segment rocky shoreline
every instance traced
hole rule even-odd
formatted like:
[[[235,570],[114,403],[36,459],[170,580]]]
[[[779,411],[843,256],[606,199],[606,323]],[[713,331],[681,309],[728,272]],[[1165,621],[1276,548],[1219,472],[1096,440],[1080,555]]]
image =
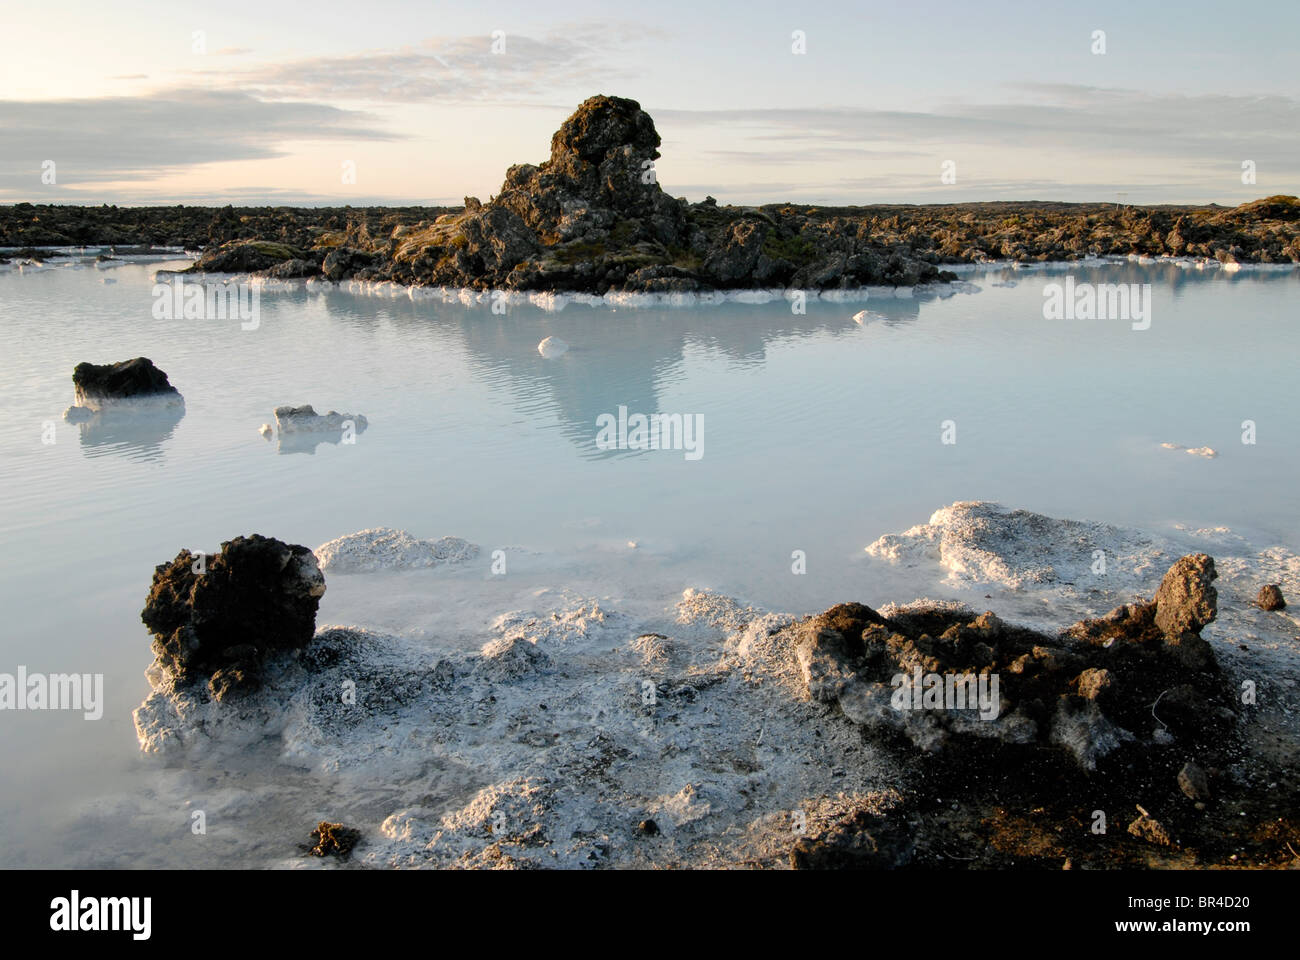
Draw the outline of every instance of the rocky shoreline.
[[[1046,630],[1004,620],[981,605],[925,600],[876,608],[849,602],[805,618],[760,610],[719,594],[687,588],[673,608],[647,617],[575,595],[565,606],[502,616],[478,652],[452,650],[354,626],[312,628],[325,574],[368,577],[378,569],[413,570],[477,555],[465,541],[420,541],[394,530],[351,536],[344,565],[337,540],[314,551],[258,536],[233,539],[198,572],[188,551],[157,567],[143,617],[154,635],[153,692],[134,714],[141,748],[202,770],[261,744],[277,754],[276,769],[314,771],[301,804],[302,824],[278,843],[287,852],[317,822],[315,856],[333,853],[371,867],[545,868],[662,867],[937,869],[1287,866],[1300,839],[1295,787],[1294,662],[1250,631],[1290,632],[1272,608],[1295,583],[1289,575],[1251,602],[1272,566],[1232,554],[1172,553],[1123,530],[962,502],[935,514],[953,569],[976,570],[959,557],[984,556],[1005,582],[1059,583]],[[1070,572],[1082,533],[1115,557],[1117,609],[1061,628],[1066,610],[1101,599]],[[980,701],[949,703],[939,685],[898,686],[915,675],[971,679]],[[367,788],[384,783],[383,803],[326,805],[313,791]],[[918,527],[885,542],[906,563],[898,540],[926,534]],[[255,629],[230,612],[257,610]],[[348,849],[324,842],[337,832]]]
[[[789,204],[742,207],[674,198],[660,188],[654,168],[661,141],[651,117],[633,100],[598,95],[584,102],[553,136],[548,161],[510,166],[499,194],[485,202],[468,196],[463,207],[325,208],[82,207],[20,204],[0,208],[0,247],[20,248],[4,256],[40,257],[52,246],[164,245],[202,251],[193,272],[250,274],[284,280],[312,278],[493,291],[679,293],[768,288],[820,291],[877,286],[907,287],[957,279],[950,266],[996,261],[1031,263],[1122,256],[1203,258],[1225,264],[1300,264],[1300,199],[1279,195],[1229,208],[1216,206],[1128,206],[1035,202],[829,207]]]

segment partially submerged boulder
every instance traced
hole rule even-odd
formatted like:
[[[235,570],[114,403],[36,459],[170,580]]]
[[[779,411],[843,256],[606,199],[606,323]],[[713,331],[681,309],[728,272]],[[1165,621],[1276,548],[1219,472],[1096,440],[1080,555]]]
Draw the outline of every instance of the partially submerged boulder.
[[[326,585],[314,554],[306,547],[255,534],[226,541],[214,557],[182,550],[172,562],[157,566],[141,619],[154,635],[155,664],[178,686],[208,680],[211,695],[220,700],[233,692],[253,690],[260,685],[260,666],[270,654],[304,648],[314,636],[316,613]]]
[[[1198,633],[1217,614],[1213,559],[1203,554],[1180,558],[1165,577],[1155,602],[1127,604],[1098,619],[1077,623],[1054,637],[1004,623],[993,614],[939,606],[904,608],[887,617],[861,604],[841,604],[800,624],[796,653],[810,697],[838,705],[845,716],[876,734],[899,734],[924,751],[941,751],[954,740],[1050,750],[1062,747],[1078,766],[1089,771],[1126,744],[1163,744],[1172,739],[1203,740],[1226,728],[1235,715],[1221,699],[1212,648]]]
[[[280,406],[275,409],[276,426],[281,434],[293,433],[342,432],[350,426],[357,434],[362,432],[368,427],[368,421],[364,416],[357,414],[341,413],[331,410],[323,415],[317,414],[311,404],[299,406]]]
[[[145,356],[104,365],[87,362],[79,363],[74,369],[72,377],[75,394],[75,405],[65,412],[65,418],[71,420],[84,419],[91,413],[110,408],[115,409],[137,407],[144,409],[152,407],[165,408],[183,406],[183,398],[177,389],[170,383],[166,374]]]

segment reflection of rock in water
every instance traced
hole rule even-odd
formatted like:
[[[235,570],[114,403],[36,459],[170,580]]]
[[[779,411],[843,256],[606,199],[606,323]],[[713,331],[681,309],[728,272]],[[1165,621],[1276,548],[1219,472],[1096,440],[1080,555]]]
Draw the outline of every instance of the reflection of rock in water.
[[[134,409],[129,406],[117,407],[111,406],[102,410],[84,414],[76,421],[80,432],[80,442],[87,455],[96,456],[123,453],[138,459],[160,459],[162,455],[162,444],[170,438],[175,428],[185,414],[184,405],[142,409]]]
[[[602,414],[616,414],[620,404],[635,413],[692,413],[701,411],[661,409],[660,390],[664,382],[672,380],[689,350],[718,352],[737,365],[761,366],[771,342],[812,336],[859,337],[863,329],[851,319],[858,306],[812,301],[805,315],[795,315],[785,301],[757,306],[733,305],[676,309],[628,309],[615,312],[573,304],[561,313],[537,314],[537,328],[525,334],[521,321],[533,308],[516,308],[514,316],[501,317],[473,309],[460,315],[459,327],[470,361],[488,373],[487,380],[508,380],[508,392],[516,404],[545,392],[552,399],[562,434],[591,458],[641,455],[635,451],[603,451],[595,448],[596,418]],[[872,299],[870,308],[889,327],[917,320],[922,299]],[[536,345],[542,332],[572,345],[560,364],[540,356]]]
[[[278,433],[277,453],[282,454],[289,454],[302,453],[311,455],[315,454],[317,446],[323,443],[338,445],[343,441],[343,431],[322,431],[298,433]]]

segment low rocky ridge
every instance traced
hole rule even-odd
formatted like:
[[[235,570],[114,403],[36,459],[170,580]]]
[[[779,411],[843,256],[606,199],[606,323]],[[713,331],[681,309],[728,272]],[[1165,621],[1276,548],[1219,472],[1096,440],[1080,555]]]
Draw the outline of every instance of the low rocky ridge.
[[[675,293],[746,288],[779,288],[819,291],[874,285],[909,286],[953,278],[943,266],[997,260],[1027,262],[1131,255],[1205,258],[1225,263],[1300,263],[1300,199],[1277,195],[1231,208],[1212,206],[1130,206],[1025,202],[910,206],[830,207],[790,204],[738,207],[674,198],[662,190],[652,167],[662,141],[651,118],[634,100],[598,95],[582,103],[553,136],[549,160],[510,166],[499,194],[485,203],[467,197],[463,208],[220,208],[85,208],[20,205],[0,208],[0,245],[163,242],[204,249],[195,272],[256,273],[274,279],[356,280],[488,290]]]
[[[1178,742],[1182,749],[1214,743],[1232,727],[1231,702],[1224,699],[1213,651],[1199,633],[1216,615],[1213,560],[1204,554],[1181,558],[1164,577],[1154,602],[1129,603],[1098,619],[1078,622],[1054,638],[1004,623],[990,611],[978,616],[934,607],[903,611],[888,619],[860,604],[842,604],[807,622],[798,650],[811,697],[838,704],[844,715],[874,736],[900,734],[921,750],[939,751],[956,739],[969,751],[968,741],[986,739],[1039,751],[1060,746],[1083,770],[1094,771],[1107,756],[1131,743],[1149,747]],[[918,673],[943,683],[950,678],[970,679],[970,684],[909,688],[898,681]],[[990,694],[987,704],[976,705],[976,690]],[[1150,712],[1158,699],[1164,707],[1159,715]]]
[[[634,618],[579,596],[561,607],[503,615],[478,653],[435,656],[422,642],[353,628],[311,630],[324,579],[306,549],[252,536],[233,541],[197,575],[188,552],[158,569],[144,618],[156,635],[151,695],[135,713],[143,750],[199,759],[278,742],[279,763],[340,783],[385,784],[387,817],[360,825],[364,865],[510,868],[692,865],[774,867],[1283,865],[1300,839],[1296,771],[1245,716],[1240,679],[1201,634],[1217,617],[1216,563],[1206,554],[1188,554],[1168,567],[1150,595],[1051,635],[944,601],[875,609],[851,602],[803,619],[758,611],[716,594],[687,590],[669,617]],[[888,697],[919,668],[922,674],[998,677],[996,717],[922,700],[920,709],[892,709]],[[1268,722],[1286,715],[1272,677],[1267,680]],[[221,680],[231,658],[239,664],[240,684]],[[1264,614],[1235,588],[1232,603]],[[386,543],[365,531],[355,544]],[[220,587],[201,586],[215,569]]]

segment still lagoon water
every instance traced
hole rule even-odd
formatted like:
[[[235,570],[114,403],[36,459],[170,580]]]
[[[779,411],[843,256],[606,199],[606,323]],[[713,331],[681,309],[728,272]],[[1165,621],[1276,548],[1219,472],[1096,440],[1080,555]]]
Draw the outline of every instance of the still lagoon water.
[[[149,797],[165,766],[139,754],[130,712],[148,693],[149,637],[139,618],[154,567],[184,549],[213,551],[221,541],[253,531],[310,546],[371,526],[399,527],[419,537],[460,536],[482,546],[480,561],[441,579],[425,600],[431,610],[475,607],[450,620],[400,615],[384,597],[331,582],[319,620],[385,627],[461,648],[482,642],[474,627],[511,606],[494,602],[488,568],[493,549],[522,550],[552,558],[538,581],[599,580],[613,593],[668,603],[686,586],[711,587],[766,608],[808,613],[849,598],[874,603],[924,594],[929,584],[870,583],[855,560],[877,536],[911,527],[953,500],[988,499],[1046,514],[1148,528],[1227,526],[1256,543],[1300,544],[1300,416],[1294,388],[1300,345],[1300,271],[1201,270],[1171,263],[1070,265],[1031,270],[983,268],[965,276],[979,292],[875,298],[858,305],[811,300],[800,315],[785,301],[671,308],[512,305],[500,315],[487,306],[304,289],[262,290],[256,330],[228,321],[155,318],[153,271],[180,263],[128,262],[103,270],[90,261],[0,273],[0,468],[3,474],[0,669],[104,674],[103,717],[92,722],[72,713],[0,712],[0,867],[187,863],[162,840],[128,830],[104,853],[77,823],[98,796]],[[130,425],[64,423],[74,365],[149,356],[186,397],[183,415]],[[1151,284],[1150,328],[1135,330],[1127,320],[1047,319],[1044,285],[1070,281]],[[678,450],[611,449],[597,441],[601,420],[621,411],[680,415],[699,427],[697,458]],[[370,426],[351,443],[282,445],[257,433],[281,404],[364,414]],[[537,346],[548,335],[567,342],[568,352],[546,359]],[[806,555],[806,576],[790,576],[793,551]],[[1214,458],[1166,446],[1213,449]]]

